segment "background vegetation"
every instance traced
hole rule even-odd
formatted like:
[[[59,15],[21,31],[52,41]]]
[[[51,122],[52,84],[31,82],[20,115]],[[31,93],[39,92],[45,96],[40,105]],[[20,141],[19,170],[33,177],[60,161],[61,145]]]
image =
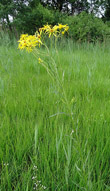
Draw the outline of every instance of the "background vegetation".
[[[68,0],[47,1],[39,0],[0,0],[0,18],[1,24],[0,31],[0,191],[31,191],[35,190],[40,191],[109,191],[110,189],[110,102],[110,44],[108,40],[110,36],[110,5],[109,1],[104,1]],[[65,106],[62,102],[56,86],[48,75],[44,68],[40,66],[33,54],[17,50],[18,45],[16,40],[22,32],[32,34],[40,27],[47,23],[54,25],[58,23],[67,24],[71,27],[68,34],[69,38],[64,37],[57,45],[58,49],[58,54],[55,53],[55,48],[50,50],[55,60],[58,64],[58,69],[61,67],[64,72],[64,88],[70,102],[73,113],[73,124],[70,116]],[[103,17],[98,18],[98,14]]]
[[[74,126],[64,104],[60,100],[60,96],[55,85],[47,74],[44,68],[41,67],[31,53],[17,51],[16,41],[11,42],[8,37],[2,35],[0,49],[0,190],[5,191],[29,191],[36,190],[41,191],[45,190],[50,191],[75,191],[109,191],[110,189],[110,143],[110,109],[110,66],[109,62],[110,58],[110,46],[104,43],[88,44],[87,43],[79,44],[74,44],[70,41],[63,40],[58,49],[58,55],[55,55],[55,51],[51,49],[54,58],[65,73],[64,87],[68,96],[73,111],[74,121]]]
[[[45,0],[47,1],[41,0],[1,0],[0,3],[0,18],[3,30],[12,33],[18,38],[20,33],[25,33],[34,34],[34,33],[38,28],[43,26],[43,25],[48,23],[54,25],[60,23],[65,24],[63,23],[69,24],[70,28],[69,35],[71,37],[76,41],[93,41],[93,42],[97,40],[104,41],[104,40],[109,38],[110,36],[110,1],[108,0],[107,1],[101,0],[97,1],[97,0],[93,1],[83,0]],[[101,17],[102,18],[97,18],[97,17]]]

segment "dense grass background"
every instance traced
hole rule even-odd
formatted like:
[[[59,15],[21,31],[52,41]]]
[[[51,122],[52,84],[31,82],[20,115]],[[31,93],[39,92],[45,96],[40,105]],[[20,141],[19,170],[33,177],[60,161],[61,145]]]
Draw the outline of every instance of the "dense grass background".
[[[70,101],[74,99],[71,106],[73,111],[74,119],[74,126],[64,104],[60,101],[58,93],[55,85],[50,78],[44,68],[39,65],[33,55],[17,50],[16,42],[13,46],[9,43],[1,43],[0,50],[0,191],[30,191],[34,190],[59,191],[110,191],[110,49],[109,45],[101,44],[85,44],[81,45],[70,42],[64,43],[59,49],[59,62],[65,72],[65,80],[64,87]],[[54,59],[58,59],[54,54]],[[57,113],[62,113],[58,115]]]

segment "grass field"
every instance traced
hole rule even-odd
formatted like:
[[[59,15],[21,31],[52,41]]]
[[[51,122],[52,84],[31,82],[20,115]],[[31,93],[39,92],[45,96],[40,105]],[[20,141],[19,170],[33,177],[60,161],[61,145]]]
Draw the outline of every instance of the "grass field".
[[[74,44],[71,42],[63,44],[59,49],[59,60],[54,54],[54,58],[62,65],[62,70],[65,71],[64,86],[69,101],[70,101],[74,119],[72,121],[65,105],[60,100],[60,96],[55,85],[43,67],[39,65],[36,59],[30,54],[18,50],[16,45],[12,46],[2,45],[0,47],[0,191],[31,191],[35,190],[42,191],[44,190],[49,191],[110,191],[110,49],[109,45],[100,44],[94,45],[83,44],[83,45]]]

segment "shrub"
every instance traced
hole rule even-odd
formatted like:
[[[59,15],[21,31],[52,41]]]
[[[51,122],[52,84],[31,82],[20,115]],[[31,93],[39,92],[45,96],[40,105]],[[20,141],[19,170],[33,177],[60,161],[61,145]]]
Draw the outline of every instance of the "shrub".
[[[34,34],[37,29],[38,28],[47,23],[52,24],[54,23],[54,16],[53,12],[45,7],[44,8],[41,4],[37,4],[39,5],[37,6],[31,11],[30,10],[26,12],[25,12],[24,16],[23,14],[20,15],[19,13],[19,15],[14,21],[13,23],[16,27],[18,32],[19,30],[20,32],[21,33],[25,33]]]
[[[63,24],[66,23],[68,24],[70,28],[69,33],[70,37],[71,37],[75,40],[79,41],[83,41],[94,42],[98,40],[101,41],[105,41],[103,40],[110,37],[110,27],[105,24],[101,19],[96,17],[92,14],[88,14],[84,12],[83,11],[80,15],[74,16],[66,16],[62,21]]]

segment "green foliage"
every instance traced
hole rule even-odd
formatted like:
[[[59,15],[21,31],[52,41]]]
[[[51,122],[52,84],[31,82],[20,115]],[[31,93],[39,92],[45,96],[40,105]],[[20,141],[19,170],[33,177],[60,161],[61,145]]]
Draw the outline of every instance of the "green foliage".
[[[52,24],[53,24],[54,20],[54,13],[50,10],[44,7],[40,4],[39,3],[38,7],[36,7],[33,11],[34,16],[35,14],[35,23],[38,28],[43,26],[43,25],[47,23]]]
[[[32,34],[37,30],[37,28],[41,27],[45,24],[47,23],[52,24],[54,21],[54,15],[52,11],[44,7],[40,4],[38,4],[35,8],[31,10],[30,6],[25,13],[20,13],[14,21],[13,24],[16,25],[18,31],[19,30],[20,32]]]
[[[10,0],[1,0],[0,3],[0,18],[2,25],[8,26],[6,27],[11,31],[9,32],[13,32],[13,21],[10,20],[10,15],[12,20],[13,20],[20,14],[18,13],[23,13],[27,12],[28,6],[26,4],[27,1],[25,0],[16,0],[18,1]]]
[[[70,26],[69,34],[74,40],[83,41],[93,42],[98,41],[96,40],[102,41],[106,38],[109,38],[110,36],[110,27],[109,27],[105,24],[103,22],[100,18],[96,18],[94,15],[83,12],[79,15],[72,17],[74,16],[68,16],[61,22],[66,23]]]
[[[45,24],[50,24],[54,25],[60,23],[62,23],[69,24],[70,28],[69,32],[69,36],[73,38],[78,41],[83,41],[94,42],[97,40],[102,41],[110,36],[110,29],[109,24],[104,24],[105,20],[109,22],[109,16],[110,5],[109,1],[105,1],[101,0],[99,1],[95,0],[91,5],[91,2],[86,0],[81,1],[79,0],[78,1],[74,0],[69,0],[68,2],[64,0],[60,1],[59,0],[55,1],[32,0],[20,0],[16,1],[12,0],[1,0],[0,3],[0,21],[2,24],[2,28],[6,31],[11,32],[9,33],[14,33],[17,38],[19,34],[24,33],[34,34],[37,29]],[[99,18],[97,18],[92,14],[88,13],[93,11],[94,15],[99,10],[100,6],[104,9],[105,7],[105,13],[103,20]],[[70,6],[67,6],[71,4],[70,8],[67,8]],[[12,19],[10,22],[10,15]],[[65,15],[65,13],[68,13],[68,15]],[[77,16],[74,15],[77,13]],[[87,11],[85,12],[82,11]]]
[[[65,90],[72,105],[74,118],[74,127],[72,126],[70,117],[65,107],[65,104],[61,104],[60,100],[60,96],[44,68],[40,67],[36,60],[32,55],[22,51],[17,51],[16,47],[7,47],[6,43],[0,47],[0,191],[34,191],[37,181],[41,181],[40,184],[46,186],[46,191],[104,191],[110,191],[110,135],[110,63],[110,45],[100,44],[95,45],[86,43],[82,45],[74,43],[71,41],[65,42],[65,46],[58,48],[58,58],[55,54],[55,50],[53,49],[52,53],[60,68],[64,71]],[[44,191],[44,189],[35,189],[39,191]]]
[[[13,46],[11,45],[16,45],[16,43],[17,45],[15,36],[12,32],[11,34],[8,32],[0,31],[0,46],[4,46],[2,45],[6,46],[5,45],[8,47]]]

